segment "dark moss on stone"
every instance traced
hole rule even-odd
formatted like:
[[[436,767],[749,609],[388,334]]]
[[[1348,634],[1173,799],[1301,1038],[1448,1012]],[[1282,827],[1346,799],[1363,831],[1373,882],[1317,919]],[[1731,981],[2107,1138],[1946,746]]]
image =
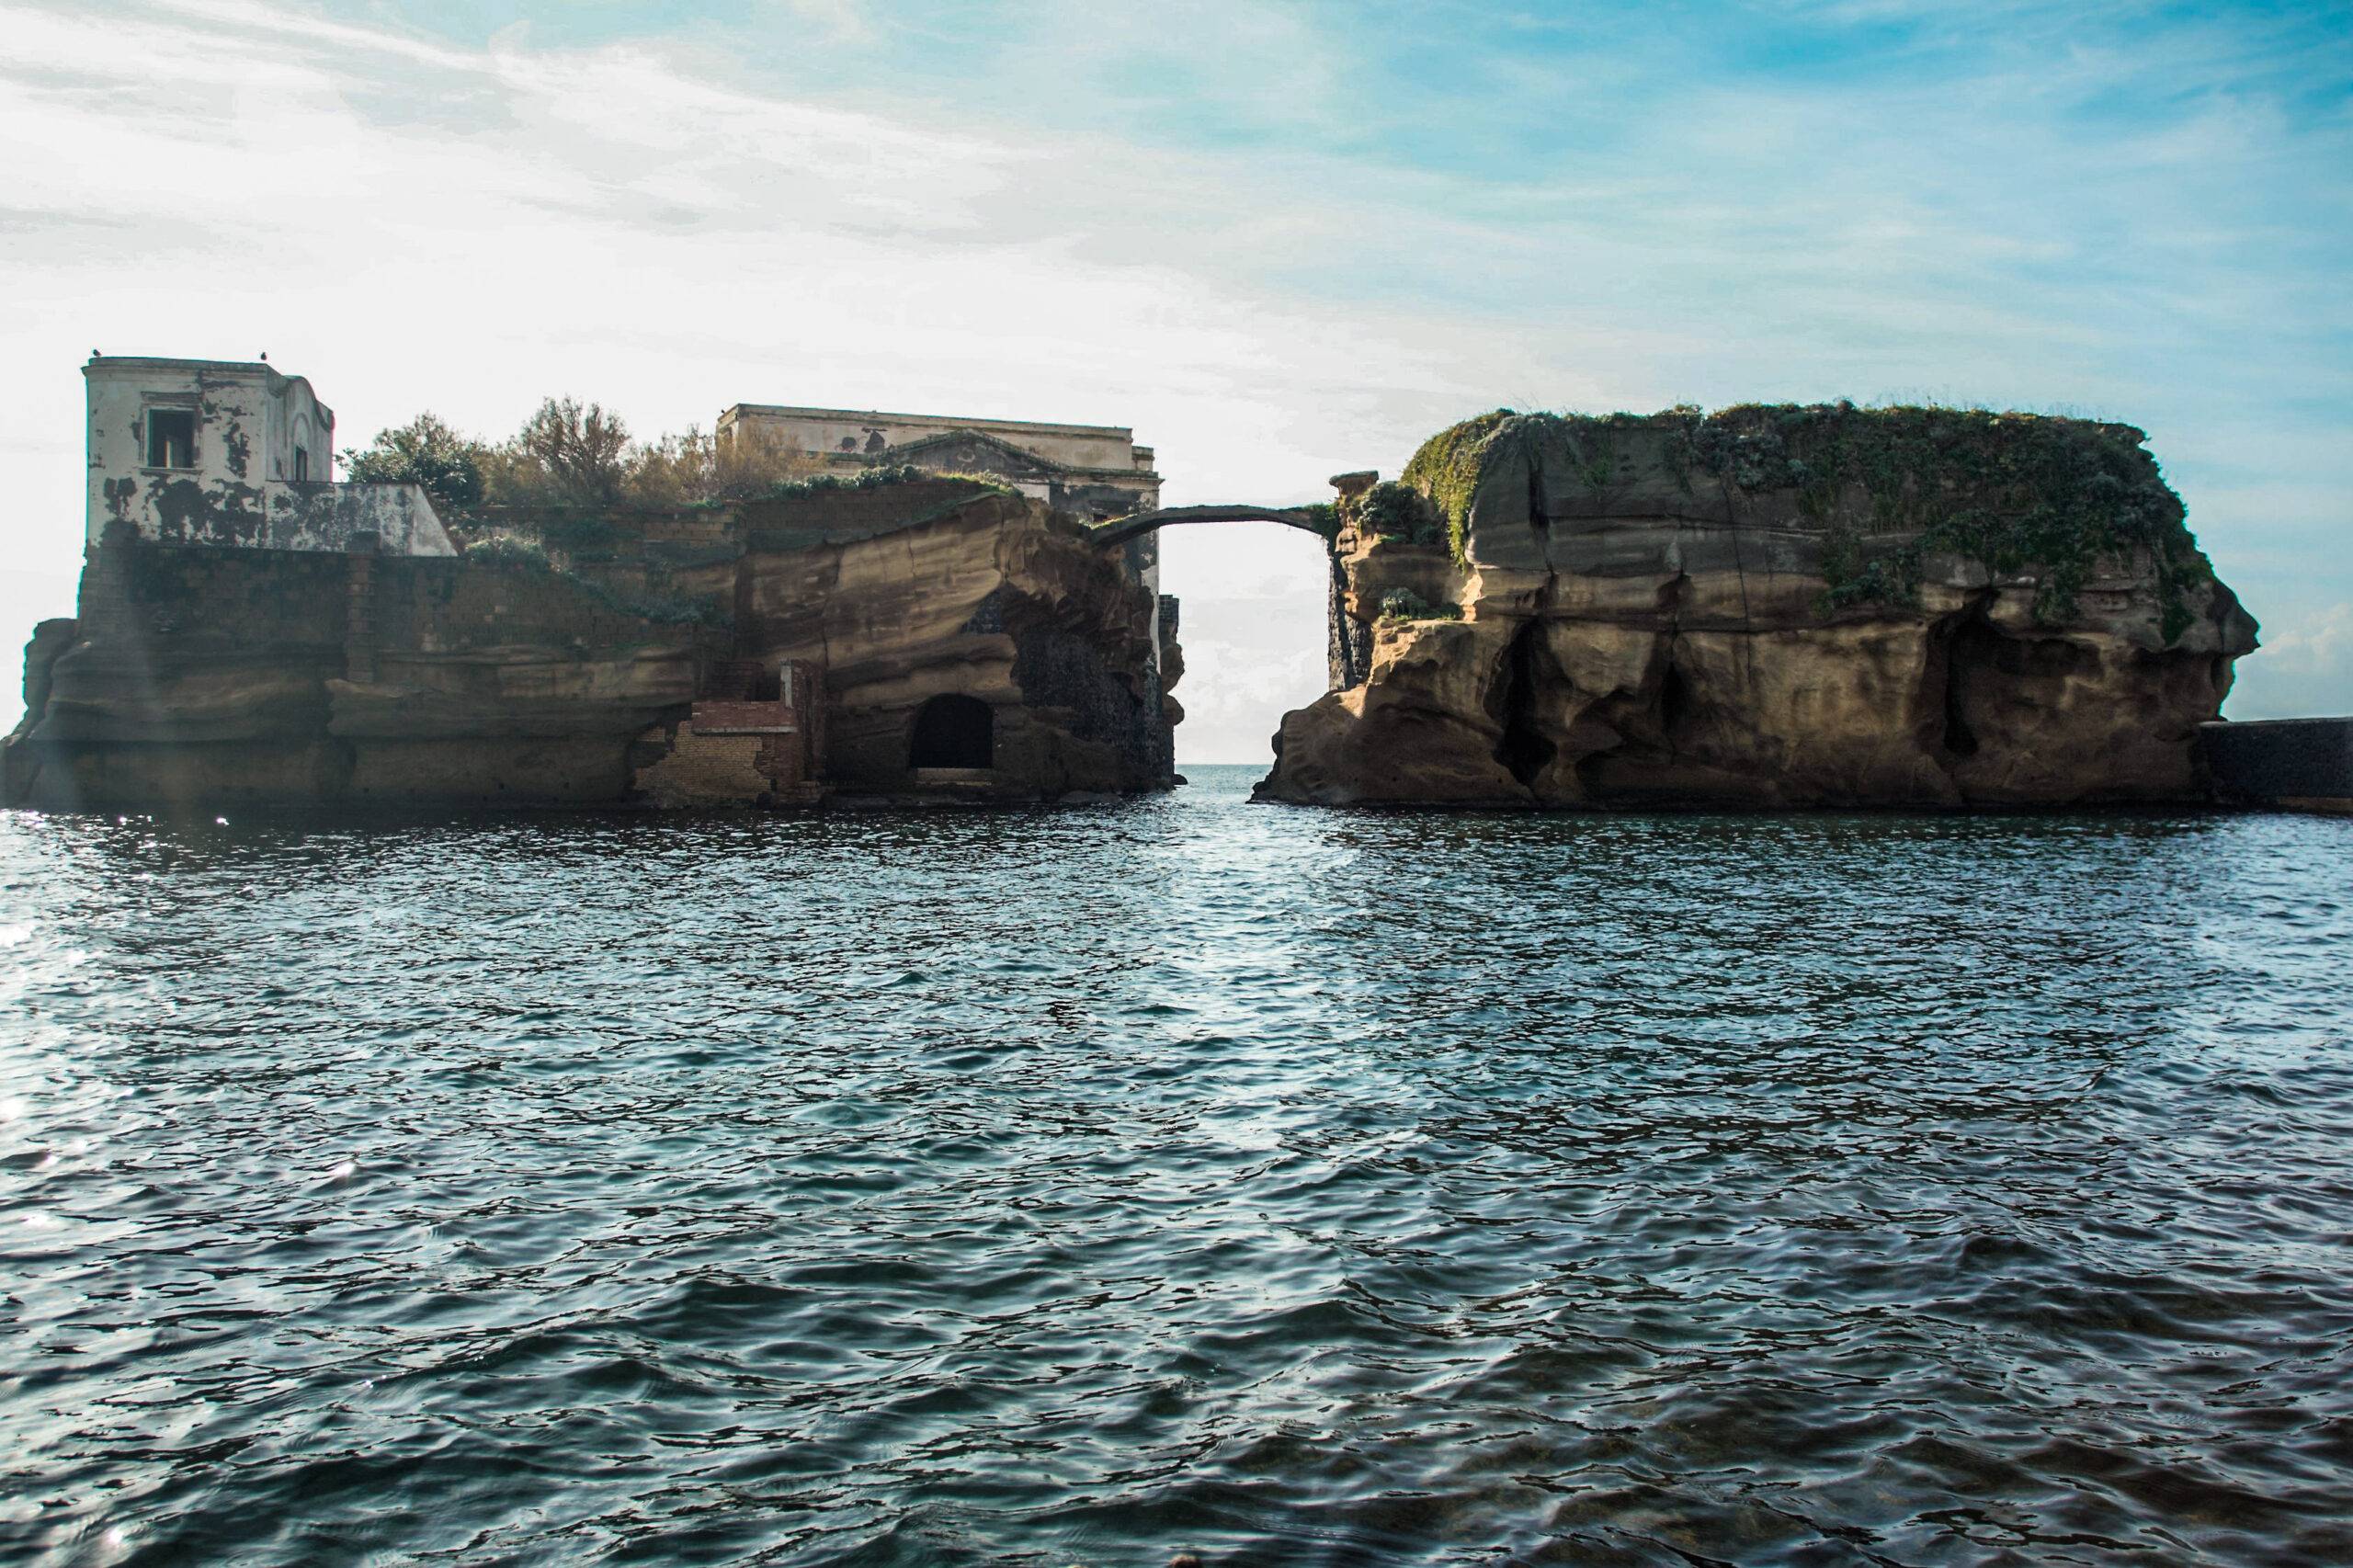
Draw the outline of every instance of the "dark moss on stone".
[[[2129,426],[2054,416],[1927,406],[1863,409],[1846,402],[1808,405],[1737,404],[1709,415],[1688,405],[1650,415],[1517,415],[1502,408],[1454,426],[1423,444],[1403,477],[1443,514],[1457,560],[1466,559],[1472,503],[1483,475],[1502,458],[1535,447],[1574,454],[1572,470],[1589,489],[1607,489],[1618,479],[1613,431],[1670,428],[1669,461],[1684,491],[1717,485],[1745,493],[1795,492],[1801,511],[1824,528],[1826,608],[1868,603],[1915,605],[1924,562],[1933,553],[1965,557],[2000,574],[2032,573],[2039,580],[2036,612],[2045,621],[2065,620],[2097,564],[2146,548],[2155,565],[2164,640],[2170,644],[2192,623],[2187,589],[2212,574],[2139,429]],[[1868,501],[1868,529],[1851,504],[1858,492]]]

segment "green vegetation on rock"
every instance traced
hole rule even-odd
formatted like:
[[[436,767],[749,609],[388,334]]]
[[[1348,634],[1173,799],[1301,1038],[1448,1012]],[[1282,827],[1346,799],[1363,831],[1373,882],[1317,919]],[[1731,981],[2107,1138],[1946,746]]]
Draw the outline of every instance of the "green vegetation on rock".
[[[2066,619],[2098,562],[2146,548],[2154,562],[2164,641],[2171,643],[2191,624],[2188,590],[2212,574],[2139,430],[2127,426],[2044,415],[1918,406],[1864,409],[1846,402],[1813,405],[1736,405],[1708,415],[1688,405],[1648,416],[1486,413],[1431,437],[1406,466],[1405,480],[1444,512],[1457,560],[1465,558],[1472,502],[1484,475],[1513,455],[1601,489],[1621,477],[1620,434],[1639,428],[1666,433],[1665,462],[1685,492],[1711,483],[1747,492],[1795,491],[1801,509],[1825,529],[1825,608],[1859,604],[1916,605],[1925,560],[1938,553],[1967,557],[2001,574],[2032,573],[2039,580],[2035,613],[2047,622]]]
[[[939,477],[963,478],[976,483],[992,483],[965,475],[934,475],[906,463],[861,469],[850,473],[826,472],[779,482],[767,488],[760,499],[787,500],[837,491],[866,490]]]
[[[729,619],[723,608],[709,598],[651,591],[625,593],[597,578],[581,574],[551,555],[540,538],[497,529],[479,536],[465,546],[461,556],[469,562],[549,574],[567,580],[606,608],[659,624],[724,625]],[[580,519],[583,525],[598,519]]]
[[[1410,588],[1397,588],[1384,595],[1380,601],[1380,615],[1381,619],[1403,621],[1427,620],[1459,620],[1461,617],[1461,607],[1450,604],[1433,607]]]
[[[1418,490],[1404,483],[1384,482],[1375,484],[1357,501],[1355,521],[1359,533],[1370,537],[1397,540],[1418,544],[1438,544],[1446,536],[1446,524],[1428,499]]]
[[[1500,408],[1456,425],[1426,441],[1406,464],[1400,480],[1431,500],[1445,519],[1450,549],[1458,564],[1466,562],[1468,517],[1492,437],[1517,415],[1509,408]]]

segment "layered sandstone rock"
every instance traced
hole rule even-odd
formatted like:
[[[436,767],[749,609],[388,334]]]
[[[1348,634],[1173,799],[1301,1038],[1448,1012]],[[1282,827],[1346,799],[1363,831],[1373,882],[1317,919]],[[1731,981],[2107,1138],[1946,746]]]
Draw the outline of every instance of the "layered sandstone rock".
[[[2194,747],[2198,723],[2213,719],[2256,629],[2198,550],[2137,429],[2080,421],[1927,409],[1861,410],[1844,404],[1589,419],[1495,413],[1441,434],[1418,453],[1405,479],[1352,502],[1336,550],[1334,692],[1284,720],[1263,798],[1303,802],[1545,806],[2038,805],[2202,799]]]
[[[981,494],[956,481],[926,481],[896,487],[915,524],[873,528],[873,518],[845,523],[819,498],[757,504],[745,509],[746,544],[734,628],[746,657],[807,660],[826,669],[829,694],[826,778],[845,791],[918,792],[926,782],[909,767],[908,730],[920,706],[936,696],[969,695],[995,710],[993,778],[953,781],[960,791],[1006,799],[1165,789],[1173,773],[1172,716],[1165,711],[1153,649],[1153,596],[1084,529],[1015,494]]]
[[[527,542],[438,560],[164,545],[119,538],[91,552],[78,620],[44,622],[27,651],[27,716],[6,745],[6,800],[51,808],[192,808],[231,802],[762,803],[778,798],[771,738],[699,735],[691,720],[718,672],[796,664],[820,683],[802,719],[826,737],[808,784],[852,794],[921,794],[943,784],[911,766],[909,731],[926,699],[950,693],[986,705],[995,734],[992,764],[948,780],[961,797],[1024,799],[1167,788],[1173,754],[1152,639],[1153,597],[1120,561],[1039,504],[969,481],[919,480],[857,488],[808,486],[767,501],[683,513],[500,519]]]

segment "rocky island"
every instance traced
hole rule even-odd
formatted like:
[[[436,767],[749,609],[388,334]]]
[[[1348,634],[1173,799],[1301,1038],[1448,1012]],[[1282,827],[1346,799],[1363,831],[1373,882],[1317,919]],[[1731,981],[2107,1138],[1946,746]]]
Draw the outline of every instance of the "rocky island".
[[[1160,528],[1267,519],[1316,532],[1328,554],[1328,693],[1283,719],[1260,800],[1292,803],[1518,808],[2003,807],[2347,798],[2346,723],[2316,721],[2264,733],[2214,722],[2256,626],[2212,570],[2137,428],[2091,420],[1953,409],[1782,405],[1594,416],[1493,411],[1427,441],[1396,481],[1344,473],[1330,505],[1158,506],[1159,473],[1128,429],[740,403],[722,414],[718,437],[630,445],[617,420],[552,399],[506,448],[464,447],[427,415],[350,459],[358,483],[332,482],[332,416],[303,381],[258,364],[96,357],[90,361],[90,504],[78,616],[40,625],[26,653],[26,718],[6,742],[0,800],[59,810],[308,803],[810,806],[824,801],[1047,801],[1165,790],[1174,785],[1177,604],[1157,593]],[[624,449],[643,472],[633,490],[614,479]]]
[[[1838,404],[1588,417],[1497,411],[1460,424],[1425,443],[1396,483],[1345,475],[1336,518],[1330,693],[1284,719],[1261,798],[1281,801],[1561,807],[2041,806],[2207,799],[2196,740],[2230,689],[2233,660],[2255,649],[2256,627],[2200,552],[2137,428],[2031,415]]]
[[[303,381],[262,364],[98,358],[89,362],[91,502],[78,615],[39,627],[27,651],[24,719],[6,744],[5,802],[63,810],[274,804],[808,805],[826,797],[1023,801],[1171,787],[1176,606],[1158,597],[1152,540],[1106,549],[1081,506],[1124,511],[1159,482],[1123,428],[994,424],[988,430],[919,431],[910,447],[984,471],[942,475],[904,460],[885,434],[899,416],[867,415],[868,444],[741,498],[665,506],[606,502],[479,509],[448,527],[419,483],[327,483],[332,417]],[[1098,469],[1018,449],[1004,433],[1111,449],[1127,468]],[[778,419],[837,411],[752,409],[737,415]]]

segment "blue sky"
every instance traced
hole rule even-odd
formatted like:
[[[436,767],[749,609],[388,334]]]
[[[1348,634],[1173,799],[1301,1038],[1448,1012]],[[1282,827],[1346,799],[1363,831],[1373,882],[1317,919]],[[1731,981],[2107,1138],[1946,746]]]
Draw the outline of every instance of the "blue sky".
[[[602,398],[646,431],[682,426],[737,400],[844,403],[1133,424],[1183,500],[1306,500],[1339,468],[1395,468],[1428,431],[1494,404],[1594,410],[1773,399],[1915,398],[2092,413],[2143,426],[2216,562],[2264,622],[2267,650],[2241,664],[2234,717],[2353,707],[2353,6],[1841,3],[1612,6],[1242,3],[945,5],[773,0],[690,6],[122,0],[108,6],[0,3],[11,45],[0,65],[0,469],[13,495],[0,608],[13,622],[69,608],[79,541],[79,360],[89,349],[245,357],[259,349],[315,381],[350,444],[424,406],[498,435],[549,391]],[[1279,713],[1321,690],[1320,562],[1301,536],[1241,526],[1167,535],[1170,585],[1187,598],[1188,758],[1256,758]]]

